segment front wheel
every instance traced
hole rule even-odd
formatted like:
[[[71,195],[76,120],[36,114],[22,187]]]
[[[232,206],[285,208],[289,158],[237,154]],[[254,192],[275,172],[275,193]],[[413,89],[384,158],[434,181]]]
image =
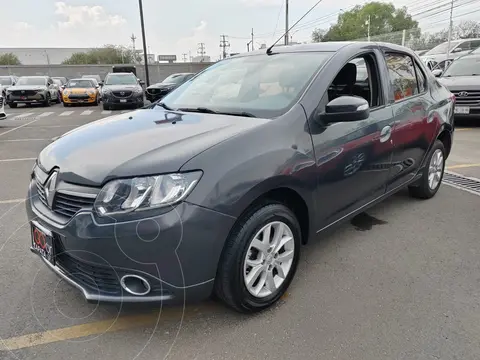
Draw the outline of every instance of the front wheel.
[[[110,110],[110,106],[104,103],[103,106],[103,110],[107,110],[106,111]]]
[[[412,197],[423,199],[430,199],[435,195],[440,187],[443,178],[445,167],[445,149],[443,144],[440,140],[436,140],[430,152],[427,164],[422,171],[422,177],[417,183],[409,187],[409,192]]]
[[[243,217],[227,240],[218,269],[215,285],[215,294],[229,306],[240,312],[249,313],[257,312],[272,306],[284,294],[295,274],[300,254],[301,238],[301,232],[299,224],[293,212],[284,205],[273,202],[268,202],[253,209]]]
[[[50,106],[51,98],[51,97],[50,93],[47,93],[46,96],[46,98],[43,104],[46,107]]]

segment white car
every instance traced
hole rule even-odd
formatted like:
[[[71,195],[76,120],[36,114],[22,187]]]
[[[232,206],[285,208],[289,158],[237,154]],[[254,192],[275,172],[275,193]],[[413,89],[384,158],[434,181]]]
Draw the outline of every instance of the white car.
[[[470,39],[452,40],[450,43],[449,60],[452,60],[468,53],[475,49],[480,48],[480,38],[472,38]],[[439,63],[447,59],[448,45],[448,41],[440,44],[423,54],[421,57],[424,61],[432,60]]]
[[[2,94],[0,94],[0,120],[3,120],[7,118],[7,117],[4,106],[5,104],[5,102],[3,98]]]

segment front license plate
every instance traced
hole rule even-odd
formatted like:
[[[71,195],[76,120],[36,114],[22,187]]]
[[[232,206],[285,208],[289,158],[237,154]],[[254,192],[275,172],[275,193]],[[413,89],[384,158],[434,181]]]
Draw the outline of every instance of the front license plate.
[[[124,99],[121,99],[120,102],[125,103],[128,101]]]
[[[44,258],[53,264],[55,263],[53,235],[49,232],[42,230],[34,224],[31,225],[32,248],[39,254]]]
[[[459,106],[461,107],[456,106],[455,109],[455,113],[458,114],[469,114],[470,110],[470,108],[469,107],[465,107]]]

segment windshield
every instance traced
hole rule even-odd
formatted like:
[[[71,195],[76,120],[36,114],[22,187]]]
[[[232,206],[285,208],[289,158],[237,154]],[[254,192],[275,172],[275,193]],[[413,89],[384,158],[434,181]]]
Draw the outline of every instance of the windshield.
[[[8,85],[12,85],[12,79],[9,77],[0,77],[0,85],[4,86]]]
[[[163,79],[162,83],[169,84],[177,84],[181,83],[184,77],[184,75],[180,74],[173,74],[169,76],[164,80]]]
[[[448,42],[445,42],[435,47],[424,54],[425,55],[429,55],[446,54],[448,49]],[[462,42],[460,41],[451,41],[450,46],[450,51],[459,44]]]
[[[118,75],[112,74],[114,75],[108,75],[105,81],[105,85],[136,85],[137,83],[137,79],[135,76],[131,75]]]
[[[46,84],[46,79],[44,78],[26,77],[21,77],[18,81],[16,85],[36,85],[45,86]]]
[[[95,86],[91,80],[70,80],[66,85],[67,88],[91,88]]]
[[[449,67],[444,71],[446,72],[442,75],[446,77],[453,76],[465,76],[480,75],[480,57],[473,57],[471,58],[460,58],[453,61]]]
[[[322,64],[330,57],[332,53],[308,52],[302,53],[285,53],[281,54],[248,56],[223,60],[211,66],[190,81],[185,83],[165,97],[163,102],[167,107],[175,109],[184,109],[207,108],[216,112],[235,113],[244,112],[259,117],[271,118],[281,115],[290,109],[299,98],[310,81]]]

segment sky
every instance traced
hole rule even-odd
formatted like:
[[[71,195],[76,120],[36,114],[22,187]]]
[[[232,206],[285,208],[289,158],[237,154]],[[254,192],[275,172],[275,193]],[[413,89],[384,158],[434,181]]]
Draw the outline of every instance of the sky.
[[[257,48],[263,43],[271,44],[284,33],[285,25],[284,0],[143,0],[147,45],[151,54],[176,54],[180,62],[184,53],[193,56],[197,55],[198,43],[204,43],[206,52],[213,60],[217,60],[220,54],[220,35],[227,35],[231,46],[228,52],[243,52],[247,50],[247,44],[251,39],[252,27],[254,36],[254,47]],[[138,0],[15,0],[2,7],[2,21],[0,25],[0,47],[94,47],[110,44],[132,46],[131,35],[136,35],[136,49],[142,48]],[[335,22],[339,11],[347,9],[356,4],[363,4],[365,0],[323,0],[291,33],[293,41],[304,42],[310,40],[312,30],[317,27],[324,28]],[[456,0],[464,4],[454,11],[455,21],[466,20],[480,20],[480,13],[472,0]],[[407,5],[413,15],[449,1],[419,0],[395,0],[395,7]],[[421,27],[431,30],[445,28],[448,24],[448,11],[435,16],[429,15],[418,15]],[[290,26],[308,10],[318,0],[289,0],[290,17]]]

